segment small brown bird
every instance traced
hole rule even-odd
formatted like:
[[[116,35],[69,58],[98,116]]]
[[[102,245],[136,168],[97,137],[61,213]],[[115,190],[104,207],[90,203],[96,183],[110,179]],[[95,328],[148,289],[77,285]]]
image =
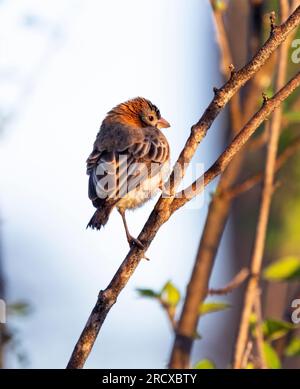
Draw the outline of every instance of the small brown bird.
[[[133,238],[129,232],[125,216],[125,210],[137,208],[153,197],[162,186],[169,170],[169,161],[170,157],[169,144],[160,129],[170,127],[169,123],[162,117],[157,107],[145,98],[138,97],[120,104],[111,110],[104,119],[96,138],[92,152],[87,160],[87,173],[89,177],[89,198],[97,209],[87,226],[98,230],[107,223],[110,213],[116,206],[122,218],[129,246],[136,244],[143,249],[143,244],[137,239]]]

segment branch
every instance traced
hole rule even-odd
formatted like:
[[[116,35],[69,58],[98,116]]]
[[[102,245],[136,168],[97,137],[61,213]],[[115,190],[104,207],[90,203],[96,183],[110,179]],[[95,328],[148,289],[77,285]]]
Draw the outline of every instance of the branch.
[[[233,60],[225,27],[223,19],[223,15],[224,11],[219,8],[216,3],[216,0],[211,0],[212,7],[214,16],[214,20],[216,28],[216,34],[219,47],[220,51],[220,63],[221,61],[220,69],[223,75],[224,81],[229,77],[233,77],[235,73],[235,69],[233,64]],[[229,110],[231,119],[232,129],[232,134],[235,135],[242,125],[242,112],[239,93],[236,93],[232,98],[229,105]]]
[[[170,203],[177,187],[181,181],[190,162],[200,142],[202,141],[213,122],[227,103],[238,90],[257,73],[275,50],[287,37],[290,32],[299,25],[300,17],[300,7],[298,7],[292,15],[281,26],[275,26],[269,38],[252,59],[240,70],[233,73],[228,81],[220,89],[214,88],[215,95],[213,99],[198,122],[192,127],[191,134],[186,143],[176,163],[177,169],[174,169],[167,184],[171,195],[169,202]],[[175,174],[180,166],[180,176]]]
[[[231,201],[236,197],[245,192],[249,190],[263,180],[264,176],[264,172],[261,172],[248,178],[244,182],[226,190],[222,193],[216,195],[220,197],[225,197]],[[248,268],[244,268],[234,277],[232,281],[222,288],[216,289],[211,288],[208,292],[209,295],[222,295],[227,294],[231,292],[238,287],[245,281],[249,274]],[[291,144],[287,146],[283,152],[279,156],[276,161],[275,170],[276,172],[300,149],[300,137],[298,137],[293,140]],[[216,230],[216,224],[214,224],[213,232],[217,231]],[[216,215],[214,214],[213,222],[216,222]],[[224,212],[220,213],[221,217],[224,215]],[[210,256],[213,250],[209,250]],[[211,215],[210,211],[207,218]]]
[[[280,104],[284,100],[285,100],[300,83],[300,71],[289,83],[270,99],[265,102],[259,111],[255,114],[211,167],[187,189],[182,192],[183,198],[174,198],[171,207],[171,211],[173,212],[182,206],[197,194],[215,178],[219,174],[224,170],[235,155],[243,146],[254,132],[260,125]],[[207,293],[207,288],[206,284],[209,279],[205,279],[205,284],[198,283],[202,273],[209,274],[212,264],[211,262],[199,264],[196,260],[188,288],[181,316],[178,323],[176,337],[171,357],[170,367],[175,368],[179,367],[183,368],[187,367],[193,340],[192,336],[194,328],[196,328],[199,316],[195,307],[199,307],[199,295],[203,300]],[[206,240],[206,236],[202,235],[201,243],[204,241],[209,246],[209,240]],[[200,188],[196,182],[204,182]]]
[[[117,297],[133,273],[145,251],[135,247],[131,249],[107,288],[103,291],[100,291],[97,302],[74,350],[68,368],[82,367],[95,340],[104,320],[111,307],[116,301]],[[300,72],[293,79],[272,98],[266,102],[253,118],[251,119],[232,143],[221,155],[216,162],[204,175],[207,179],[204,180],[204,186],[224,170],[228,163],[241,148],[250,136],[265,118],[277,108],[280,103],[291,94],[294,89],[300,85]],[[159,207],[163,199],[160,199],[151,214],[146,224],[138,238],[148,247],[162,224],[183,204],[175,201],[182,200],[175,197],[169,208],[165,208]],[[188,201],[185,197],[184,204]],[[175,202],[175,207],[172,206]]]
[[[224,295],[229,293],[240,286],[247,278],[249,275],[249,271],[247,268],[243,268],[225,287],[217,289],[212,289],[214,288],[209,289],[208,294],[211,295]]]
[[[227,79],[230,75],[230,69],[229,67],[233,62],[230,48],[226,31],[223,20],[223,15],[224,11],[219,8],[216,3],[216,0],[211,0],[211,4],[213,12],[215,25],[216,29],[216,35],[220,52],[220,69],[223,75],[224,79]]]
[[[256,343],[258,355],[259,368],[264,369],[268,368],[267,367],[266,360],[264,352],[264,340],[262,326],[262,318],[261,297],[260,298],[261,291],[257,289],[256,299],[255,297],[254,306],[254,312],[256,315],[257,321],[256,319],[255,329]]]
[[[249,190],[262,181],[264,177],[264,172],[260,172],[250,177],[243,182],[222,193],[219,193],[219,196],[223,196],[232,199]],[[294,155],[299,151],[300,147],[300,137],[298,137],[293,140],[291,144],[286,147],[285,149],[278,157],[275,164],[275,173]]]
[[[284,87],[270,99],[265,100],[261,109],[253,116],[225,150],[210,168],[191,185],[177,194],[172,203],[171,207],[172,211],[176,210],[184,205],[197,195],[203,191],[203,187],[207,186],[213,179],[226,169],[236,152],[242,148],[256,130],[262,123],[274,110],[280,106],[281,102],[287,98],[299,84],[300,72],[298,72],[294,78]],[[280,123],[276,122],[278,127],[280,127]]]
[[[231,200],[224,197],[213,196],[210,203],[202,235],[196,255],[195,264],[192,275],[194,287],[188,289],[185,299],[180,321],[185,333],[189,332],[191,336],[195,333],[197,325],[200,317],[197,313],[197,307],[202,304],[206,296],[211,272],[216,255],[231,207]],[[229,113],[231,128],[231,135],[235,136],[241,128],[243,123],[256,111],[258,88],[257,77],[262,72],[257,72],[250,81],[250,87],[246,88],[246,101],[241,108],[240,93],[236,93],[230,101],[229,108]],[[223,75],[227,75],[226,70],[229,69],[232,59],[227,35],[223,20],[223,14],[214,0],[212,1],[214,18],[217,30],[217,35],[221,56]],[[225,191],[231,188],[239,174],[245,157],[245,150],[243,150],[233,159],[228,167],[221,176],[217,186],[217,193]],[[170,363],[170,367],[184,368],[190,365],[191,342],[180,342],[179,334],[175,339]],[[231,64],[231,75],[234,70]],[[254,53],[259,49],[258,45]],[[190,289],[193,291],[189,294]]]
[[[178,199],[172,197],[166,198],[160,197],[141,232],[137,238],[144,244],[145,249],[133,247],[129,252],[108,286],[104,291],[100,291],[96,304],[83,330],[75,347],[67,367],[70,368],[82,368],[93,346],[102,325],[109,311],[116,301],[118,296],[127,283],[155,236],[160,227],[165,223],[179,206],[174,208],[170,206]],[[234,74],[230,79],[222,88],[215,92],[215,96],[201,118],[192,128],[191,133],[179,157],[177,162],[182,168],[182,177],[188,164],[196,151],[198,145],[204,137],[213,122],[225,105],[230,99],[261,67],[274,51],[286,37],[290,31],[296,27],[300,21],[300,6],[289,19],[275,30],[274,34],[270,37],[250,62],[243,68]],[[174,168],[169,181],[171,190],[171,194],[175,193],[175,189],[181,180],[176,177]],[[290,94],[300,81],[296,78],[288,84],[289,93],[287,89],[280,94],[282,96]],[[266,116],[272,111],[271,106],[273,105],[272,100],[265,106]],[[241,145],[236,145],[235,154],[241,146]],[[223,163],[219,173],[226,167]]]
[[[263,189],[261,197],[261,201],[259,215],[257,224],[255,240],[251,261],[251,274],[253,275],[250,279],[246,288],[243,305],[243,309],[240,322],[238,334],[236,341],[233,368],[241,368],[242,360],[248,337],[249,325],[249,321],[257,293],[259,282],[259,277],[261,270],[265,244],[266,235],[272,197],[274,189],[274,182],[276,158],[280,133],[280,129],[282,120],[282,108],[280,108],[273,114],[271,125],[266,160]],[[278,69],[276,81],[275,90],[279,90],[284,84],[286,72],[289,45],[286,43],[280,47]],[[280,2],[283,19],[288,11],[288,5],[287,0],[281,0]],[[273,30],[276,28],[274,25]]]

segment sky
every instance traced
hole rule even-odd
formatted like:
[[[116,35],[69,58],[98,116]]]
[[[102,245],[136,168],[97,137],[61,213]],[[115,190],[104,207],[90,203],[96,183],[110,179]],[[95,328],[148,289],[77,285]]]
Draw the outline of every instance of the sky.
[[[99,232],[84,229],[94,210],[87,196],[87,177],[85,173],[85,161],[90,152],[98,129],[107,111],[120,102],[139,95],[148,98],[159,107],[162,114],[172,125],[164,132],[170,144],[173,163],[188,137],[191,125],[197,121],[212,97],[212,87],[221,83],[218,67],[218,56],[209,2],[193,0],[126,0],[99,1],[95,0],[9,1],[1,0],[0,8],[0,116],[2,120],[0,164],[1,168],[1,230],[8,301],[27,300],[33,311],[27,318],[8,318],[8,324],[17,329],[22,348],[28,356],[28,368],[64,368],[81,331],[96,300],[99,290],[105,288],[129,250],[120,217],[116,211],[112,214],[106,227]],[[135,289],[141,287],[159,290],[169,279],[184,293],[191,269],[213,186],[210,186],[196,203],[177,212],[167,224],[162,227],[147,253],[151,261],[142,261],[108,316],[86,365],[90,368],[161,368],[167,365],[173,338],[167,318],[156,302],[138,297]],[[211,130],[198,151],[186,180],[190,182],[198,162],[207,168],[221,150],[219,131],[225,130],[221,118]],[[219,320],[225,313],[213,318],[204,318],[199,331],[205,335],[200,347],[195,347],[193,358],[194,362],[201,357],[211,357],[208,351],[218,348],[216,333]],[[143,207],[128,214],[127,220],[132,234],[137,236],[155,203],[154,199]],[[219,280],[230,279],[230,271],[225,267],[231,250],[225,245],[221,248],[212,282],[217,287]],[[8,367],[21,367],[11,351],[6,362]]]

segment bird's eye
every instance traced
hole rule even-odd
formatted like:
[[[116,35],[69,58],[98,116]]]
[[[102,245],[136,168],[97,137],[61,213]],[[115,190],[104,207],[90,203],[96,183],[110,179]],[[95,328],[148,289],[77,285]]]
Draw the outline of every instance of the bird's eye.
[[[154,119],[155,118],[151,115],[148,117],[150,119],[148,120],[152,122]]]

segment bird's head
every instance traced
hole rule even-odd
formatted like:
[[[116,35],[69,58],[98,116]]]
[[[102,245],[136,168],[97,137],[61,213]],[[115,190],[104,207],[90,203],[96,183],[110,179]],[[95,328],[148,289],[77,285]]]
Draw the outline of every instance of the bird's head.
[[[142,97],[138,97],[120,104],[111,110],[108,114],[107,118],[111,121],[117,121],[123,124],[139,128],[144,127],[149,127],[149,126],[158,128],[158,129],[170,127],[170,124],[162,117],[158,108],[148,100]]]

